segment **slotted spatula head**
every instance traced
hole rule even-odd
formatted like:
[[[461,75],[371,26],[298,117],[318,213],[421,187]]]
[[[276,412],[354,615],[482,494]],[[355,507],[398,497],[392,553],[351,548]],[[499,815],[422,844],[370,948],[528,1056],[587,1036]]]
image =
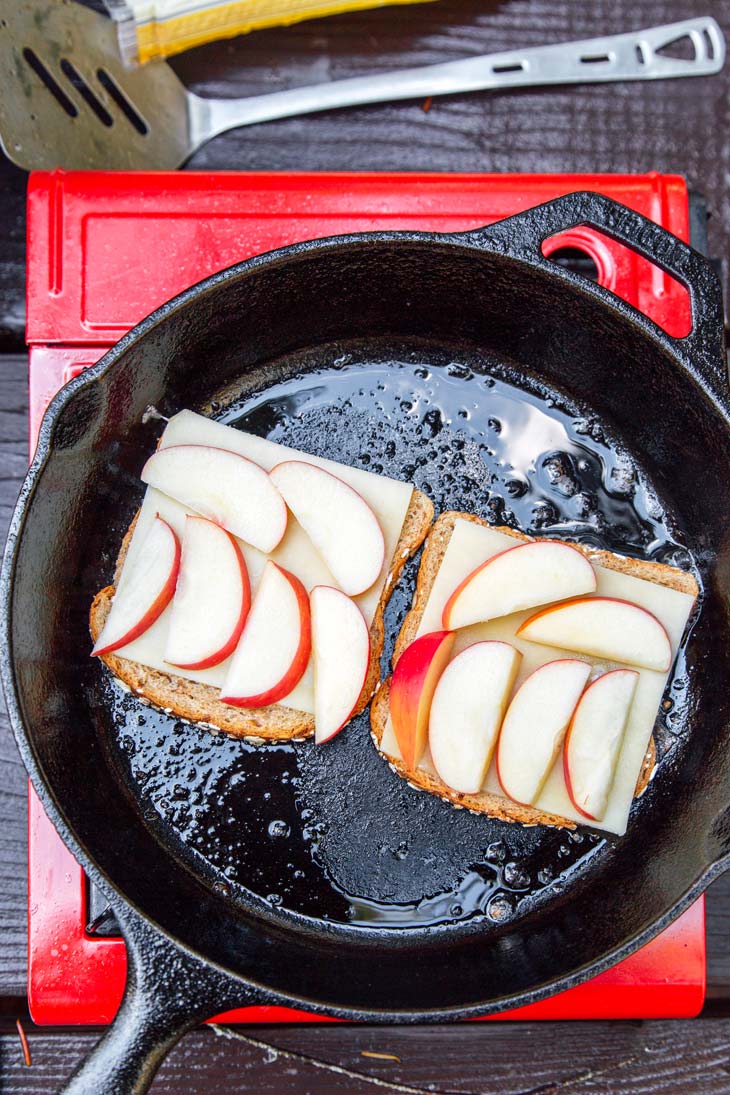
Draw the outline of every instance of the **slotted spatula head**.
[[[178,167],[193,150],[188,127],[188,92],[165,62],[151,63],[132,71],[125,68],[120,58],[115,25],[110,19],[69,0],[0,0],[0,143],[10,159],[26,169],[168,169]]]
[[[21,166],[31,168],[172,168],[180,165],[202,143],[231,128],[334,108],[480,90],[633,80],[650,80],[714,74],[722,68],[726,52],[722,33],[714,18],[705,17],[618,35],[479,56],[422,67],[346,79],[240,99],[204,99],[189,92],[163,61],[130,72],[119,60],[114,23],[71,0],[0,0],[0,136],[8,156]],[[683,37],[692,43],[691,59],[662,57],[661,49]]]

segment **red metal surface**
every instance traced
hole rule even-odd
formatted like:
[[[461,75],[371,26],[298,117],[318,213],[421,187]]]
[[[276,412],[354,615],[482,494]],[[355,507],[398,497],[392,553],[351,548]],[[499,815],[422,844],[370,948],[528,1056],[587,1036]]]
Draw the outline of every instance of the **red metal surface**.
[[[100,1024],[112,1021],[121,999],[126,972],[126,953],[121,939],[92,938],[86,934],[86,884],[82,870],[58,836],[31,787],[29,797],[29,1005],[34,1022],[46,1024]],[[660,936],[627,959],[592,980],[542,1002],[495,1017],[499,1019],[567,1019],[693,1017],[702,1009],[705,991],[705,932],[704,901],[702,897]],[[319,1016],[282,1007],[243,1008],[225,1015],[225,1021],[247,1023],[325,1021]]]
[[[28,191],[29,236],[27,338],[31,344],[111,344],[159,304],[210,273],[258,253],[296,241],[356,230],[424,228],[446,232],[486,224],[564,193],[581,189],[598,189],[665,225],[685,239],[688,231],[687,190],[682,178],[652,174],[646,176],[360,175],[315,175],[159,173],[56,173],[31,175]],[[628,299],[674,333],[687,333],[686,292],[663,273],[621,246],[579,228],[563,235],[561,243],[590,249],[598,259],[604,284]]]
[[[567,191],[597,189],[655,219],[686,240],[688,235],[688,194],[682,178],[667,176],[322,175],[59,173],[32,174],[28,192],[28,341],[30,345],[30,436],[32,452],[44,408],[61,385],[104,353],[127,329],[163,301],[208,274],[251,255],[298,240],[347,231],[383,228],[421,228],[446,231],[486,224]],[[29,1000],[34,1021],[47,1024],[94,1024],[110,1022],[118,1008],[127,969],[123,941],[86,935],[86,885],[83,873],[50,824],[31,787],[29,798]],[[497,1018],[528,1019],[691,1017],[703,1007],[705,986],[704,900],[700,900],[658,938],[622,963],[578,988]],[[546,253],[560,246],[578,247],[594,257],[601,281],[679,337],[689,329],[687,292],[656,268],[599,234],[580,226],[547,242]],[[322,1021],[320,1017],[280,1008],[247,1008],[225,1015],[227,1022]]]

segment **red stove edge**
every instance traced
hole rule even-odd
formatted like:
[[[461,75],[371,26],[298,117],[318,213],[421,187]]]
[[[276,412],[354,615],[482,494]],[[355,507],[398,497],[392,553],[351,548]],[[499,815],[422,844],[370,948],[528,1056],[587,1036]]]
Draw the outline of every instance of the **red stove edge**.
[[[29,797],[29,1007],[36,1024],[99,1024],[111,1022],[121,1001],[126,973],[126,952],[122,939],[90,937],[86,932],[86,885],[83,872],[54,829],[31,787]],[[704,898],[700,898],[661,935],[620,963],[590,981],[538,1003],[488,1018],[499,1019],[593,1019],[693,1017],[702,1009],[705,992],[705,931]],[[299,1010],[267,1006],[243,1008],[216,1018],[220,1021],[248,1023],[336,1021]]]
[[[27,338],[30,348],[30,434],[32,451],[45,407],[62,384],[99,358],[122,334],[159,304],[210,273],[257,253],[304,239],[350,231],[388,228],[454,231],[487,224],[571,190],[595,189],[642,212],[686,240],[689,232],[688,194],[685,180],[675,176],[582,175],[564,176],[507,175],[170,173],[51,173],[32,174],[28,186]],[[124,941],[87,935],[86,884],[83,872],[54,829],[31,786],[29,790],[29,951],[28,994],[32,1017],[38,1024],[97,1024],[110,1022],[119,1008],[126,972]],[[577,988],[493,1019],[569,1019],[693,1017],[702,1009],[705,993],[705,931],[703,897],[662,934],[623,962]],[[599,281],[679,337],[690,329],[687,291],[657,268],[595,231],[579,226],[548,241],[546,254],[565,246],[588,253],[596,264]],[[324,1018],[290,1008],[243,1008],[217,1018],[232,1022],[322,1022]]]

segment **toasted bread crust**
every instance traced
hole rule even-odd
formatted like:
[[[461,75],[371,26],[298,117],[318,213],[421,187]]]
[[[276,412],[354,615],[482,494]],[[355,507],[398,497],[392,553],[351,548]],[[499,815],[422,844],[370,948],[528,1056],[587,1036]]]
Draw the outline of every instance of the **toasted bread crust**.
[[[534,538],[506,527],[495,527],[485,520],[470,514],[450,511],[438,516],[428,536],[420,565],[413,605],[405,619],[395,644],[392,662],[393,668],[403,652],[415,638],[432,588],[456,522],[460,518],[495,530],[519,540],[528,541]],[[460,807],[500,819],[520,822],[524,825],[542,824],[574,829],[576,822],[532,808],[520,805],[490,793],[482,792],[473,796],[454,791],[437,776],[420,769],[409,770],[399,758],[382,753],[391,767],[414,787],[434,794]],[[690,574],[662,564],[633,559],[571,542],[596,564],[696,596],[699,591],[695,578]],[[379,690],[371,706],[371,732],[375,745],[379,750],[389,713],[388,702],[390,679]],[[650,779],[656,762],[655,743],[651,738],[637,783],[635,795],[642,794]]]
[[[287,740],[310,737],[314,732],[314,716],[279,704],[257,709],[240,709],[220,702],[218,689],[171,673],[166,674],[111,653],[101,657],[114,676],[151,704],[174,716],[221,730],[233,736],[273,740]],[[414,490],[389,572],[370,629],[371,652],[368,673],[353,717],[367,706],[379,680],[380,659],[384,641],[384,609],[406,561],[423,543],[433,520],[433,504],[422,492]],[[111,585],[98,592],[91,606],[89,620],[92,639],[95,643],[110,611],[116,587]],[[136,515],[124,536],[116,564],[114,582],[118,582],[136,521]]]

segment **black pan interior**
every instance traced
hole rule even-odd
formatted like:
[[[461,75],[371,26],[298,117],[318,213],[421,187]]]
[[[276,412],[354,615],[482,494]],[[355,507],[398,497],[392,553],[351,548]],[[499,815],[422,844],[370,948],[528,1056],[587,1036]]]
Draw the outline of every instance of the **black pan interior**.
[[[52,430],[55,453],[44,468],[27,521],[18,566],[13,654],[33,755],[77,839],[101,870],[149,916],[213,960],[292,995],[345,1007],[422,1012],[494,1002],[579,970],[643,930],[684,894],[723,847],[729,707],[724,682],[729,654],[726,586],[730,467],[724,411],[709,399],[665,351],[574,286],[499,256],[427,242],[374,241],[309,251],[216,281],[181,308],[172,306],[140,337],[120,346],[113,369],[75,391]],[[90,659],[86,617],[92,594],[110,579],[119,542],[142,494],[137,475],[161,425],[141,418],[148,403],[168,414],[188,406],[299,448],[415,482],[441,509],[467,510],[539,534],[572,535],[598,546],[694,569],[704,588],[702,609],[667,693],[657,728],[659,773],[633,811],[629,834],[618,843],[593,834],[523,828],[469,815],[408,787],[376,756],[364,714],[323,750],[308,743],[256,747],[177,722],[124,692]],[[417,561],[411,562],[388,608],[384,670],[414,586]]]

